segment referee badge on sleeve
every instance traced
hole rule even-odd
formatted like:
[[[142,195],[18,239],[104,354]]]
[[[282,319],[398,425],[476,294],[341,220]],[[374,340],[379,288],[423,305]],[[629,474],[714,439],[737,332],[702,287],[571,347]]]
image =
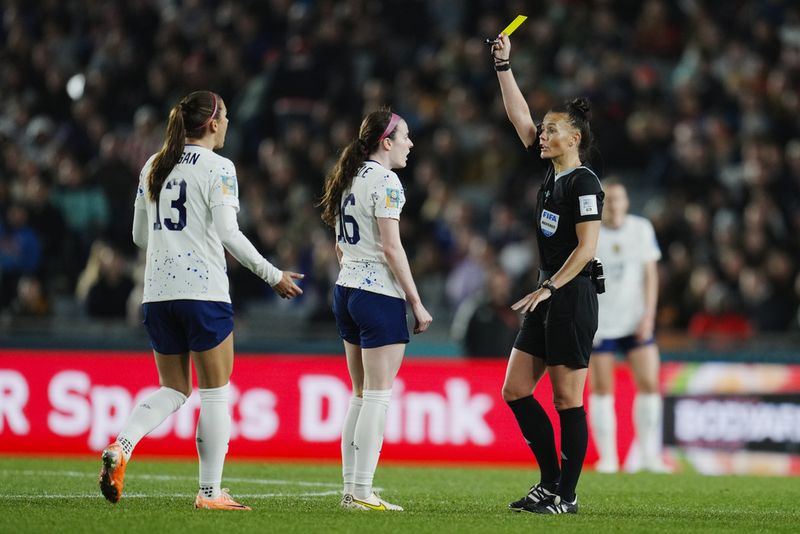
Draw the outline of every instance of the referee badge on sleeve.
[[[580,213],[581,216],[594,215],[598,215],[598,210],[597,199],[596,195],[592,194],[593,195],[583,195],[578,197]]]
[[[543,209],[540,220],[540,227],[545,237],[550,237],[556,233],[558,226],[559,219],[559,215],[548,210]]]
[[[385,203],[386,208],[400,208],[400,190],[390,188],[386,188],[386,192]]]

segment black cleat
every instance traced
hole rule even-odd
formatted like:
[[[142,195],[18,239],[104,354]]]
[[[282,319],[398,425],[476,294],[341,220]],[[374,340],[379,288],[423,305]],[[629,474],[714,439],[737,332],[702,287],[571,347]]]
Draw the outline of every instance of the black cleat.
[[[530,513],[547,514],[563,514],[567,513],[576,514],[578,510],[578,504],[577,497],[571,502],[564,500],[558,495],[554,495],[546,499],[542,500],[538,503],[533,505],[527,505],[521,510]]]
[[[547,489],[540,483],[531,487],[528,493],[520,499],[509,504],[508,506],[511,511],[523,511],[526,507],[535,505],[542,501],[554,496],[555,494]]]

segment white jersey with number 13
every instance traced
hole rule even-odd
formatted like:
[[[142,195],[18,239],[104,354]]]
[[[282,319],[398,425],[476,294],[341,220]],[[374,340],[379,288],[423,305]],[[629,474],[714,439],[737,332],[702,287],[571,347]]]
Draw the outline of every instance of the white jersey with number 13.
[[[231,302],[223,246],[213,223],[211,208],[220,205],[229,205],[239,210],[237,178],[234,163],[202,146],[187,144],[178,163],[167,177],[162,188],[158,202],[149,201],[147,180],[154,157],[148,160],[141,172],[135,205],[135,209],[146,209],[148,222],[148,240],[143,303],[181,299]]]

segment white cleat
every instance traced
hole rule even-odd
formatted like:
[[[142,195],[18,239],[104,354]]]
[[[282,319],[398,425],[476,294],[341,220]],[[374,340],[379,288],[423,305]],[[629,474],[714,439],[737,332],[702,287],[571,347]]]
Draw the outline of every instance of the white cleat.
[[[351,510],[368,511],[403,511],[402,507],[398,505],[392,504],[382,499],[373,492],[367,499],[357,499],[351,494],[344,494],[340,504],[343,508]]]
[[[660,474],[670,474],[674,472],[674,469],[669,465],[665,463],[660,459],[656,459],[656,460],[645,462],[642,468],[643,470],[651,473]]]
[[[612,461],[604,460],[599,460],[595,465],[595,470],[597,473],[608,474],[614,474],[619,472],[619,466],[618,462],[611,460]]]

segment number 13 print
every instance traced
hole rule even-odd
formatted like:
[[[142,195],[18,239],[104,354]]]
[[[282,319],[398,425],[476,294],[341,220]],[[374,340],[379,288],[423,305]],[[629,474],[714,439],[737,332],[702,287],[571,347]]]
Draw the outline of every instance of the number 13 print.
[[[177,199],[171,200],[170,209],[177,210],[178,218],[176,223],[172,218],[168,217],[164,219],[163,224],[168,230],[175,231],[180,231],[186,226],[187,214],[185,203],[186,203],[186,192],[187,184],[182,178],[179,182],[172,180],[166,182],[160,195],[164,195],[166,190],[172,191],[176,185],[179,189]],[[162,224],[160,218],[160,206],[161,196],[156,204],[156,219],[153,226],[154,230],[162,230]]]

